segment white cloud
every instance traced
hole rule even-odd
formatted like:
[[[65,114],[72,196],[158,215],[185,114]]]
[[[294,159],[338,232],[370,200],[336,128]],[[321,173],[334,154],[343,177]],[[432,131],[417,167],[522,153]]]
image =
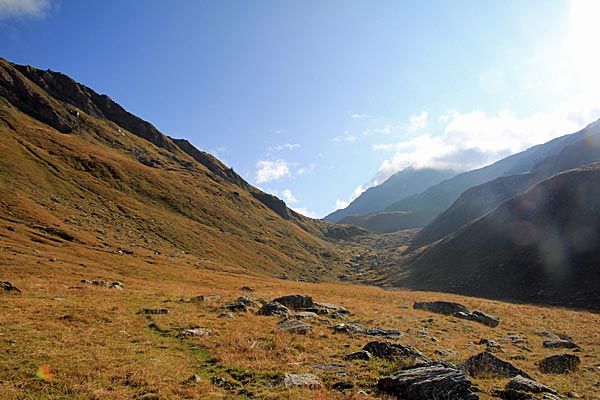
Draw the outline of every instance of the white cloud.
[[[366,114],[352,114],[352,116],[350,116],[354,119],[372,119],[373,117],[372,115]]]
[[[534,145],[546,142],[558,136],[575,132],[600,116],[600,107],[581,106],[585,104],[600,104],[590,99],[578,98],[564,104],[551,112],[540,112],[524,117],[519,117],[507,110],[500,111],[495,115],[488,115],[478,110],[463,114],[457,111],[450,111],[439,120],[447,125],[441,135],[422,134],[399,142],[374,144],[372,148],[376,151],[393,151],[393,155],[384,161],[375,175],[368,184],[361,186],[357,190],[380,184],[392,174],[409,166],[420,168],[427,167],[454,169],[458,171],[474,169],[494,162],[509,155],[526,149]]]
[[[357,137],[351,134],[350,134],[348,130],[346,130],[343,135],[334,137],[333,140],[335,142],[347,142],[351,143],[356,141],[357,139]]]
[[[419,115],[413,115],[409,117],[409,122],[406,128],[407,132],[414,132],[420,129],[422,129],[426,128],[427,124],[428,113],[426,111],[422,111]]]
[[[269,147],[268,151],[271,152],[285,150],[291,150],[302,147],[299,145],[301,144],[293,143],[284,143],[286,144],[282,144]]]
[[[297,208],[291,208],[295,211],[307,217],[317,219],[318,217],[317,213],[310,211],[305,207],[299,207]]]
[[[307,166],[309,167],[298,168],[296,171],[297,176],[298,175],[302,175],[307,172],[311,172],[315,170],[317,164],[311,163]]]
[[[350,203],[350,202],[337,199],[336,202],[335,206],[336,210],[339,209],[343,209],[347,207]]]
[[[297,198],[293,195],[290,189],[285,189],[280,193],[287,204],[294,204],[298,202]]]
[[[5,19],[15,17],[28,17],[41,18],[45,17],[50,7],[50,0],[0,0],[0,19]]]
[[[258,184],[272,181],[277,180],[284,177],[290,176],[290,166],[294,165],[283,160],[269,161],[265,160],[261,160],[257,162],[256,167],[257,168],[255,180]]]

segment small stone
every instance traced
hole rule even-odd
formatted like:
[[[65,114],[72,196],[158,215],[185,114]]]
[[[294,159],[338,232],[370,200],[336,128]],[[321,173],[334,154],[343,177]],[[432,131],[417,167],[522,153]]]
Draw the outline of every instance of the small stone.
[[[280,380],[283,385],[287,387],[307,387],[313,389],[321,388],[322,384],[318,377],[313,374],[295,374],[285,373],[282,379]]]
[[[202,380],[200,376],[196,374],[194,374],[192,375],[184,381],[183,380],[183,384],[200,383]]]
[[[292,315],[294,318],[301,319],[309,319],[307,320],[313,319],[317,319],[318,317],[319,316],[315,313],[311,312],[297,312]]]
[[[354,384],[351,382],[346,381],[342,382],[337,382],[333,384],[332,388],[340,391],[349,390],[353,388],[354,388]]]
[[[239,289],[242,291],[249,292],[253,292],[254,290],[254,289],[248,286],[243,286]]]
[[[271,302],[266,304],[258,310],[257,314],[267,316],[280,316],[284,317],[289,315],[290,311],[287,307],[277,302]]]
[[[142,309],[141,312],[143,314],[168,314],[170,310],[166,309],[151,309],[145,308],[147,309]]]
[[[185,329],[180,332],[180,336],[187,337],[197,337],[208,336],[211,334],[211,330],[208,328],[193,328],[189,329]]]
[[[1,282],[0,283],[0,289],[2,289],[2,291],[9,292],[21,293],[21,290],[11,284],[11,283],[7,281],[3,281]]]
[[[223,318],[234,319],[236,318],[234,314],[229,312],[225,313],[221,313],[217,315],[217,318]]]

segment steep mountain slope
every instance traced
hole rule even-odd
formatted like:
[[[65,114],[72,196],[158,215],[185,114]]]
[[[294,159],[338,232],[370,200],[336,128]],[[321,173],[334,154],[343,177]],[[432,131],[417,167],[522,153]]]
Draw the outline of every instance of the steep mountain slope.
[[[403,273],[389,279],[392,284],[416,289],[444,291],[488,298],[506,299],[600,310],[600,293],[597,289],[600,282],[598,267],[600,259],[600,162],[553,176],[505,202],[494,210],[433,245],[408,266],[398,269],[394,274]]]
[[[529,173],[498,178],[492,181],[469,189],[462,194],[450,208],[440,215],[417,235],[411,247],[414,248],[434,242],[457,230],[462,226],[496,207],[502,202],[527,189],[539,182],[557,173],[594,163],[600,162],[600,122],[595,122],[584,129],[585,138],[572,145],[566,147],[558,154],[543,160],[534,166]]]
[[[535,164],[549,157],[557,154],[564,148],[575,143],[583,138],[585,134],[583,130],[579,132],[557,138],[544,144],[538,145],[520,153],[508,157],[486,167],[460,174],[431,187],[421,193],[409,197],[387,206],[386,211],[402,211],[410,213],[409,223],[416,220],[419,224],[404,223],[396,226],[396,230],[425,226],[446,209],[467,189],[503,176],[518,174],[529,171]]]
[[[197,150],[185,140],[174,140],[164,135],[149,123],[129,113],[105,95],[100,95],[60,73],[14,65],[0,58],[0,220],[11,226],[27,241],[53,242],[76,253],[81,246],[101,252],[130,254],[151,258],[162,253],[195,255],[199,266],[216,264],[239,271],[313,280],[329,276],[337,269],[337,250],[328,237],[343,237],[362,231],[309,219],[289,210],[282,201],[253,187],[211,155]]]
[[[341,222],[344,217],[370,214],[383,210],[389,205],[396,201],[417,193],[419,193],[431,186],[436,184],[457,174],[450,170],[441,170],[429,168],[417,169],[410,167],[396,173],[381,184],[368,189],[359,196],[344,209],[337,210],[324,218],[324,220],[334,222]]]

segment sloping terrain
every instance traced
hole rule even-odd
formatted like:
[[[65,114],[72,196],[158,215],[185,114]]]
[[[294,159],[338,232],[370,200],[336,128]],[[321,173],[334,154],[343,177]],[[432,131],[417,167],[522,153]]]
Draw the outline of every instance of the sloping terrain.
[[[588,166],[558,174],[501,204],[497,208],[423,251],[415,261],[401,268],[402,274],[389,279],[390,284],[422,290],[444,291],[474,296],[577,307],[600,311],[600,293],[597,289],[600,284],[598,269],[600,253],[600,239],[598,235],[600,220],[600,163]]]
[[[469,222],[481,216],[499,205],[506,200],[529,188],[535,184],[557,173],[594,163],[600,162],[600,124],[592,124],[581,132],[586,134],[585,138],[572,145],[566,147],[558,154],[543,160],[535,165],[530,172],[522,174],[498,178],[490,182],[469,189],[462,194],[450,208],[440,215],[431,223],[421,230],[412,244],[413,248],[432,243],[450,234]]]
[[[210,155],[196,149],[184,140],[174,140],[157,131],[152,125],[130,114],[104,95],[100,95],[60,73],[17,66],[0,59],[0,220],[17,230],[27,242],[48,242],[77,251],[82,246],[103,253],[121,253],[152,257],[158,254],[190,253],[197,257],[198,266],[215,263],[243,272],[310,280],[325,279],[335,273],[339,262],[334,239],[361,232],[355,228],[348,228],[306,218],[288,209],[282,201],[251,186],[232,170]]]
[[[370,214],[384,210],[389,205],[401,199],[423,191],[429,187],[438,183],[455,175],[455,172],[448,170],[441,170],[430,168],[417,169],[410,167],[396,173],[381,184],[368,189],[349,204],[346,208],[335,211],[324,218],[325,221],[347,223],[342,221],[345,217]],[[367,227],[356,222],[355,224],[366,228]]]

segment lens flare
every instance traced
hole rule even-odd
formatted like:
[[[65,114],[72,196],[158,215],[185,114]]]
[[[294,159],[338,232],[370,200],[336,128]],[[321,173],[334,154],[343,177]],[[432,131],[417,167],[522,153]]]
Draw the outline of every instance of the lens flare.
[[[48,365],[43,365],[39,366],[35,374],[36,377],[41,380],[48,381],[53,377],[53,373],[50,366]]]

